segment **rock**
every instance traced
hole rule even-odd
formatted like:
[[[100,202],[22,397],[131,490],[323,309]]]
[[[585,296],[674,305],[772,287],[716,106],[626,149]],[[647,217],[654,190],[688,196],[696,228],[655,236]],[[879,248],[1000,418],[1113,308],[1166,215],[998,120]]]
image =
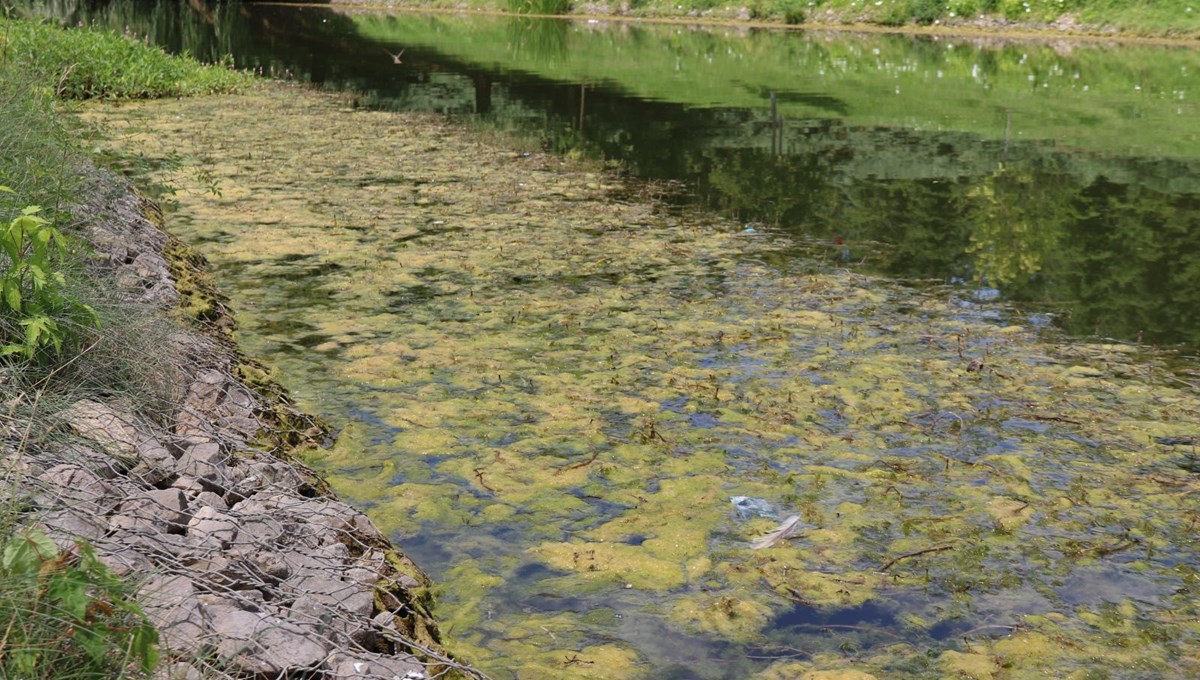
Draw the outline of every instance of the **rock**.
[[[250,391],[243,387],[233,385],[228,387],[227,386],[225,398],[222,403],[222,407],[232,414],[237,415],[244,415],[252,413],[257,405],[254,397]]]
[[[248,497],[256,492],[268,490],[291,492],[295,492],[307,483],[305,479],[294,467],[281,462],[245,461],[234,470],[235,489],[244,497]]]
[[[426,667],[414,657],[406,655],[393,657],[363,652],[356,653],[338,652],[330,656],[328,663],[331,672],[326,677],[330,680],[426,680],[430,677],[426,671]]]
[[[211,441],[201,441],[189,444],[181,455],[181,460],[185,457],[211,464],[224,464],[226,457],[218,443]]]
[[[228,469],[223,463],[207,460],[214,457],[211,448],[199,448],[199,453],[194,456],[191,448],[184,452],[178,460],[178,469],[181,474],[192,477],[198,480],[207,488],[215,489],[223,491],[231,485],[231,477]]]
[[[41,526],[50,538],[62,549],[68,549],[73,547],[77,538],[93,541],[103,536],[106,530],[106,525],[93,516],[71,508],[48,511],[40,517]]]
[[[234,518],[211,507],[199,508],[187,525],[187,534],[204,543],[219,545],[220,548],[227,548],[232,541],[238,536],[238,526]]]
[[[262,427],[259,421],[249,416],[226,416],[218,419],[217,423],[223,430],[235,432],[243,437],[243,439],[251,439],[258,435]]]
[[[190,579],[181,575],[166,575],[153,578],[145,583],[139,591],[138,600],[151,623],[156,627],[162,639],[161,643],[164,648],[198,655],[208,643],[208,632],[204,625],[204,619],[197,597],[198,592]]]
[[[179,662],[160,669],[152,676],[152,680],[204,680],[204,674],[196,668],[184,662]]]
[[[95,474],[77,465],[71,464],[63,464],[52,467],[39,475],[38,480],[44,484],[44,488],[38,496],[38,503],[44,507],[52,507],[61,503],[68,505],[75,509],[95,515],[104,515],[122,500],[117,488],[101,479]]]
[[[181,490],[189,497],[197,497],[199,493],[203,492],[204,488],[197,478],[186,475],[180,475],[171,483],[171,487]]]
[[[110,456],[98,452],[88,447],[72,443],[54,454],[66,462],[76,464],[91,472],[103,480],[111,480],[129,468],[119,464]]]
[[[66,424],[80,436],[94,441],[111,455],[133,457],[138,451],[138,444],[149,437],[138,430],[131,415],[119,412],[108,405],[89,400],[80,400],[58,415]]]
[[[317,669],[322,666],[330,649],[329,642],[305,631],[299,626],[269,614],[246,611],[231,602],[203,604],[207,627],[218,635],[217,653],[230,668],[245,673],[278,677],[286,673]]]
[[[288,585],[303,593],[292,606],[293,610],[310,614],[318,614],[331,608],[344,611],[355,617],[362,617],[363,621],[369,620],[374,612],[374,592],[359,585],[334,579],[308,578],[296,583],[289,581]]]
[[[202,491],[195,496],[195,504],[200,507],[211,507],[223,511],[228,510],[228,505],[223,497],[215,493],[208,491]]]
[[[175,489],[155,490],[144,492],[121,503],[109,523],[111,527],[154,532],[158,533],[166,531],[182,534],[187,529],[189,518],[186,512],[187,500],[182,491]]]

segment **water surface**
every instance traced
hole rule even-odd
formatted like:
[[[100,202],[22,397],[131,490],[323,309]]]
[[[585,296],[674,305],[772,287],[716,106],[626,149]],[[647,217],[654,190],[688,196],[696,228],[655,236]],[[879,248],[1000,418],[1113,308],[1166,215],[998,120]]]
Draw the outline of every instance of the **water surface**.
[[[340,425],[341,439],[315,463],[444,585],[438,612],[461,652],[500,678],[795,678],[806,672],[868,672],[878,677],[1192,677],[1198,672],[1195,427],[1200,411],[1194,380],[1133,345],[1057,342],[1038,316],[1001,302],[1020,293],[1085,314],[1091,299],[1147,325],[1167,308],[1185,328],[1194,212],[1194,133],[1173,114],[1192,52],[1096,51],[936,44],[929,41],[368,15],[220,4],[209,23],[186,24],[216,49],[239,35],[242,62],[359,93],[342,99],[277,89],[240,97],[125,105],[91,113],[114,128],[128,167],[176,183],[171,224],[210,258],[220,283],[234,298],[245,346],[273,362],[302,401]],[[480,143],[439,118],[396,116],[394,107],[465,113],[536,138],[513,151]],[[679,183],[648,188],[540,151],[539,146],[570,155],[599,155],[638,174]],[[915,286],[863,272],[974,282],[954,287]],[[114,18],[149,28],[175,16],[161,5],[138,23],[115,4]],[[750,547],[783,521],[794,531],[768,548]],[[888,104],[926,79],[926,96]],[[1047,74],[1047,87],[1031,87],[1026,65]],[[967,67],[995,64],[982,84]],[[723,207],[726,218],[686,206]],[[1060,284],[1077,297],[1053,298]]]

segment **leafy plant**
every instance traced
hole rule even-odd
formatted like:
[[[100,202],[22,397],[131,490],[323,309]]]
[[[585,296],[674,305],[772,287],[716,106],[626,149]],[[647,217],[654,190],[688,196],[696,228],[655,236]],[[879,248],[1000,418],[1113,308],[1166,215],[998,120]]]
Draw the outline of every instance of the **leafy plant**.
[[[9,261],[0,278],[0,310],[16,323],[17,327],[7,326],[0,355],[20,354],[31,360],[42,350],[52,348],[55,355],[61,352],[65,341],[73,337],[75,327],[82,324],[95,325],[98,320],[91,307],[60,292],[66,281],[58,266],[66,252],[66,243],[62,234],[38,214],[41,210],[38,206],[29,206],[0,230],[0,248]],[[10,188],[0,185],[0,192],[13,193]]]
[[[121,677],[133,662],[148,674],[158,661],[158,635],[140,608],[127,597],[122,583],[100,562],[88,544],[79,543],[70,551],[61,551],[43,532],[14,532],[0,546],[0,582],[5,583],[0,595],[0,628],[5,631],[0,641],[0,677],[15,678],[68,677],[101,678]]]

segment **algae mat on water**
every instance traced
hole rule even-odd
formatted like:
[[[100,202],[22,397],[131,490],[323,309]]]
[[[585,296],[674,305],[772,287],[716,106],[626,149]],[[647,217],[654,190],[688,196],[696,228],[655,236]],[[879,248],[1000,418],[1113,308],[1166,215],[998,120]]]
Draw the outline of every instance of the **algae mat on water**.
[[[341,98],[271,87],[250,95],[88,109],[131,163],[175,184],[171,225],[211,260],[220,283],[234,298],[246,347],[273,362],[304,403],[343,426],[338,444],[318,459],[340,493],[361,505],[443,583],[438,612],[461,653],[500,678],[1089,677],[1188,677],[1200,673],[1197,438],[1200,397],[1157,359],[1125,346],[1056,345],[984,306],[820,266],[793,255],[795,242],[700,216],[670,214],[601,172],[535,153],[521,154],[479,143],[442,119],[356,110]],[[786,537],[758,550],[751,542],[787,521]]]

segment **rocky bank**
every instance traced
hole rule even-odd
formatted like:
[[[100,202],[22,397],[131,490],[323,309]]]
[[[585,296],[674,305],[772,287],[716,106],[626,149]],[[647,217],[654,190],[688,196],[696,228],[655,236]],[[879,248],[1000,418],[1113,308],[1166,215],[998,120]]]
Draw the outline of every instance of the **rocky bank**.
[[[76,209],[88,238],[101,256],[98,276],[112,275],[134,313],[159,314],[184,307],[205,321],[176,323],[156,351],[178,389],[170,407],[148,412],[125,397],[79,399],[50,417],[53,435],[21,446],[11,442],[4,453],[9,471],[37,507],[37,521],[64,547],[85,538],[113,571],[139,584],[140,601],[162,636],[164,662],[158,675],[165,678],[374,678],[483,677],[448,656],[428,609],[430,581],[387,540],[364,514],[335,499],[319,477],[288,454],[300,443],[324,436],[322,428],[293,410],[281,388],[264,378],[265,372],[237,352],[228,332],[232,322],[214,289],[204,286],[203,262],[161,229],[161,213],[118,177],[93,170],[86,200]]]

